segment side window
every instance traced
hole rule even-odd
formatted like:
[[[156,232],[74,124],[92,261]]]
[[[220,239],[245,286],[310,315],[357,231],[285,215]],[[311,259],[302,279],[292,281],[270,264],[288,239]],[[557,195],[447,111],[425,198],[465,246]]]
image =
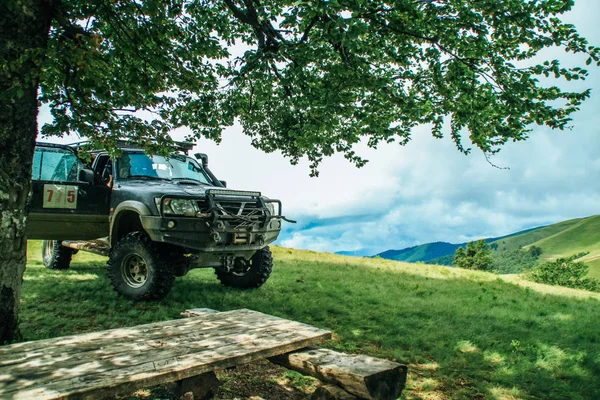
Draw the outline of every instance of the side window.
[[[41,172],[41,168],[42,150],[38,148],[36,148],[34,154],[32,172],[32,180],[40,180]]]
[[[77,182],[80,170],[84,168],[83,163],[78,159],[74,153],[68,150],[59,148],[38,148],[35,153],[33,167],[33,179],[46,181],[63,182]]]

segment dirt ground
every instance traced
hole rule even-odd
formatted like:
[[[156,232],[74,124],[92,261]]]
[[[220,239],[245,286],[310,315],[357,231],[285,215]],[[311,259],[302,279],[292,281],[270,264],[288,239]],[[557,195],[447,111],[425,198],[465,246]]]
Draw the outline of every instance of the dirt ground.
[[[219,369],[215,371],[220,382],[220,386],[213,399],[218,400],[278,400],[282,399],[299,400],[309,399],[311,395],[321,383],[316,379],[304,376],[298,373],[273,364],[265,360],[262,360],[225,370]],[[118,396],[113,396],[102,400],[179,400],[179,398],[171,392],[169,385],[163,385],[149,389],[140,390],[130,395]],[[185,396],[183,400],[200,400]]]
[[[231,370],[218,371],[217,376],[221,382],[221,386],[215,398],[221,400],[229,399],[268,400],[288,399],[295,400],[308,399],[320,383],[317,379],[310,378],[263,360],[241,366]]]

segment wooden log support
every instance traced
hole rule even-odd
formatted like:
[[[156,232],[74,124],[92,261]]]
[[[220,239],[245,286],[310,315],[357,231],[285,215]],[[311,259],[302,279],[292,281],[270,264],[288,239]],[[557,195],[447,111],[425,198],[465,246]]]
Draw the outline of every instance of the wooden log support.
[[[110,251],[110,243],[108,242],[108,238],[103,238],[87,241],[74,241],[62,240],[62,246],[70,248],[74,250],[80,250],[93,253],[99,255],[104,256],[108,256]]]
[[[406,383],[407,371],[406,366],[388,360],[375,358],[364,355],[351,355],[321,348],[307,348],[286,354],[269,358],[270,361],[285,367],[316,378],[324,382],[331,383],[339,386],[348,392],[360,398],[376,400],[395,400],[400,396]]]
[[[310,400],[357,400],[358,398],[335,385],[330,384],[326,384],[318,387],[311,397]]]

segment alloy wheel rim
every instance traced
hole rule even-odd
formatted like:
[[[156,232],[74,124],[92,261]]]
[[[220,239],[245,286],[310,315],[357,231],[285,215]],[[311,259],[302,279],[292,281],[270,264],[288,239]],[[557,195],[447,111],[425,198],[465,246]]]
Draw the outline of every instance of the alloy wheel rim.
[[[148,267],[146,261],[139,254],[131,254],[124,258],[121,264],[121,275],[123,280],[129,287],[136,288],[142,287],[148,281]]]

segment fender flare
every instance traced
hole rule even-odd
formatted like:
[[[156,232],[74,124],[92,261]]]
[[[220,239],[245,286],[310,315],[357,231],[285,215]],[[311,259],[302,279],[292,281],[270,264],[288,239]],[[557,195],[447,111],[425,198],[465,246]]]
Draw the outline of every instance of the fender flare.
[[[118,237],[116,229],[118,228],[120,219],[123,215],[125,211],[131,211],[135,212],[139,216],[148,216],[153,215],[150,209],[143,203],[138,201],[132,200],[128,200],[119,204],[114,211],[111,218],[110,223],[110,235],[109,239],[112,248],[116,243],[116,238]]]

